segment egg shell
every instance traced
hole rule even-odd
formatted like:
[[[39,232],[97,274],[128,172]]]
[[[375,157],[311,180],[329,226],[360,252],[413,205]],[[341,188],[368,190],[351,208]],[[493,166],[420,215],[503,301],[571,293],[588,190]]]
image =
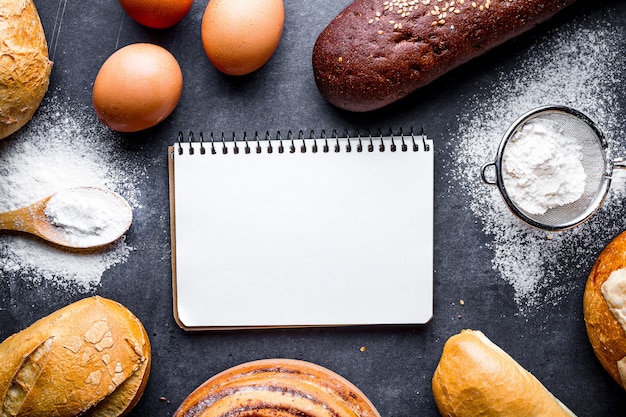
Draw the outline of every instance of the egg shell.
[[[248,74],[262,67],[271,57],[278,46],[282,35],[284,23],[284,5],[282,0],[210,0],[204,12],[201,29],[202,39],[205,52],[212,64],[219,70],[230,75],[243,75]]]
[[[95,79],[92,98],[94,108],[99,119],[111,129],[122,132],[135,132],[155,126],[171,114],[176,107],[182,94],[183,78],[181,69],[175,57],[163,47],[148,43],[136,43],[124,47],[115,52],[104,62]]]
[[[137,22],[150,28],[161,29],[172,27],[178,23],[187,15],[193,4],[193,0],[119,0],[120,4],[129,16]]]

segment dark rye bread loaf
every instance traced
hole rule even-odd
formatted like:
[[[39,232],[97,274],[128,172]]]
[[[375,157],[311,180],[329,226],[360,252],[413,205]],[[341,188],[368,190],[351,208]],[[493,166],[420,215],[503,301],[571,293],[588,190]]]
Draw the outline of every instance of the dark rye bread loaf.
[[[329,23],[319,36],[314,46],[312,60],[315,80],[322,95],[331,103],[340,108],[357,112],[369,111],[383,107],[404,97],[452,69],[547,20],[575,0],[421,0],[417,1],[379,0],[356,0]]]

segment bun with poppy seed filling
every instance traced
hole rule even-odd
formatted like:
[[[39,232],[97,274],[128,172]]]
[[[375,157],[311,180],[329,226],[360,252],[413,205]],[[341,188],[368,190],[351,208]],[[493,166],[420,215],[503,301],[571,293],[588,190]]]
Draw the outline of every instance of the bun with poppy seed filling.
[[[302,417],[381,417],[374,406],[358,388],[341,376],[323,367],[306,361],[287,359],[266,359],[242,364],[224,371],[214,376],[201,385],[186,398],[175,413],[173,417],[216,417],[220,416],[241,417],[255,416],[260,417]]]

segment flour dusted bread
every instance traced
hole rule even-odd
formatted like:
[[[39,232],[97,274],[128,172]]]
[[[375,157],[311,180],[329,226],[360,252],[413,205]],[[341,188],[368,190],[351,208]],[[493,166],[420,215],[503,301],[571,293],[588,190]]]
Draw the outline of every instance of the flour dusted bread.
[[[624,315],[626,311],[626,232],[622,232],[607,245],[599,255],[590,273],[586,283],[583,301],[584,318],[589,339],[595,353],[601,364],[617,383],[626,389],[626,321]]]
[[[52,63],[48,58],[47,43],[37,10],[32,0],[0,0],[0,139],[7,137],[18,130],[30,120],[40,104],[48,88]]]
[[[451,337],[445,344],[441,358],[433,377],[432,385],[435,401],[442,416],[449,417],[537,417],[541,416],[558,417],[571,417],[575,415],[557,399],[532,375],[500,348],[488,339],[481,331],[465,330]]]
[[[183,402],[173,417],[218,417],[222,416],[239,417],[251,416],[262,417],[381,417],[374,406],[360,390],[343,377],[323,367],[306,361],[287,359],[266,359],[242,364],[226,370],[212,377],[190,394]]]
[[[144,327],[132,313],[119,303],[100,297],[90,297],[78,301],[58,310],[34,323],[29,327],[11,336],[0,344],[0,417],[27,416],[46,416],[65,417],[82,415],[89,416],[114,417],[126,414],[138,401],[147,383],[151,360],[150,344]]]
[[[335,106],[352,111],[369,111],[385,106],[404,97],[450,70],[545,21],[574,0],[418,0],[414,1],[384,0],[355,0],[336,17],[320,34],[314,46],[312,60],[315,80],[322,95]]]

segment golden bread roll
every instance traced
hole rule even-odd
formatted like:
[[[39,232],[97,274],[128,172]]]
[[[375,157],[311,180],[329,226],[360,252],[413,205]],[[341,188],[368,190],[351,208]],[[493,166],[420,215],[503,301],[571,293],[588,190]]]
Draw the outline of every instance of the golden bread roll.
[[[521,366],[504,351],[492,342],[481,331],[463,330],[460,334],[454,335],[445,343],[442,356],[433,377],[432,386],[435,401],[442,416],[451,417],[472,417],[476,416],[495,417],[535,417],[539,416],[562,417],[571,417],[575,415],[557,399],[531,374]]]
[[[374,406],[360,390],[343,377],[321,366],[304,361],[287,359],[266,359],[242,364],[224,371],[214,376],[201,385],[186,398],[177,410],[173,417],[215,417],[219,416],[242,417],[246,416],[271,417],[381,417]]]
[[[89,297],[68,305],[39,320],[27,328],[11,336],[0,344],[0,416],[53,416],[60,417],[84,415],[89,416],[114,417],[126,414],[138,401],[147,383],[151,360],[151,352],[148,336],[141,322],[127,309],[119,303],[100,297]]]
[[[7,137],[22,127],[30,120],[40,104],[48,88],[52,63],[48,58],[48,52],[46,38],[35,6],[31,0],[0,0],[0,68],[0,139]]]
[[[626,304],[626,232],[622,232],[601,251],[589,275],[585,288],[583,303],[584,318],[589,340],[597,357],[604,368],[622,387],[626,388],[626,326],[624,304]]]

